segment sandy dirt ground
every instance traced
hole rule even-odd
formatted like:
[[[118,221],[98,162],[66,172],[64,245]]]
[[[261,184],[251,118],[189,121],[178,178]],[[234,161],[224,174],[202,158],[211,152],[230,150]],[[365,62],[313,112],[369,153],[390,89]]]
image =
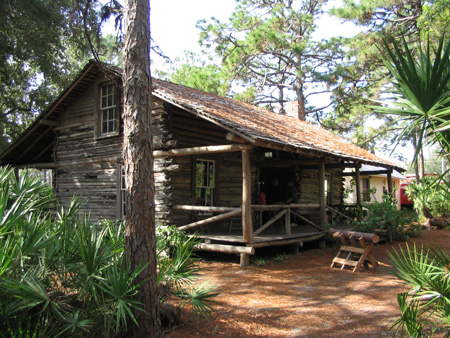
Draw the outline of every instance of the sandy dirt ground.
[[[245,268],[239,267],[239,257],[230,255],[220,255],[204,256],[201,263],[203,271],[200,279],[219,286],[221,293],[217,300],[214,313],[207,319],[194,319],[187,310],[183,310],[182,322],[176,329],[164,335],[169,338],[208,337],[349,337],[392,337],[393,331],[387,332],[392,322],[400,315],[395,294],[409,290],[390,273],[391,266],[386,252],[400,245],[404,246],[406,242],[395,242],[391,245],[382,243],[376,245],[373,250],[374,256],[379,263],[377,270],[363,268],[355,273],[350,271],[330,267],[332,260],[338,252],[338,246],[322,248],[311,244],[301,249],[299,255],[290,255],[281,260],[273,260],[287,248],[269,252],[256,252],[256,257],[260,260],[266,260],[268,264],[260,265],[254,264]],[[442,230],[424,230],[423,236],[408,240],[408,244],[437,244],[450,253],[450,232]]]

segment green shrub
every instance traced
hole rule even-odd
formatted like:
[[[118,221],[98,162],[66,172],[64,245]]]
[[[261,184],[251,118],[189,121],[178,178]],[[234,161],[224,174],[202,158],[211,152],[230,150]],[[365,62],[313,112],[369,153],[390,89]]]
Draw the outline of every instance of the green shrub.
[[[157,276],[160,292],[160,301],[164,302],[168,300],[170,296],[174,296],[181,300],[181,306],[191,306],[196,316],[208,316],[211,312],[214,299],[219,293],[215,287],[204,283],[195,284],[194,282],[201,269],[198,265],[199,259],[194,252],[195,246],[200,240],[195,236],[189,236],[184,232],[178,229],[174,226],[166,226],[158,225],[156,231],[157,244],[156,244],[158,260],[157,265],[158,274]]]
[[[415,209],[419,212],[420,216],[428,218],[436,218],[449,212],[450,208],[450,193],[448,185],[442,181],[442,176],[426,176],[421,179],[419,183],[412,183],[407,186],[405,190],[407,197],[413,200]]]
[[[124,251],[124,229],[120,222],[103,221],[94,226],[87,217],[80,217],[77,212],[81,204],[75,199],[68,206],[56,208],[51,188],[25,172],[17,180],[12,170],[0,168],[0,337],[63,337],[92,336],[110,337],[126,333],[128,320],[135,320],[132,314],[135,309],[142,309],[142,305],[133,300],[140,287],[132,282],[147,265],[142,265],[131,271],[126,265]],[[205,314],[209,312],[212,299],[216,294],[213,288],[205,285],[192,286],[191,280],[199,270],[192,255],[193,246],[196,241],[174,230],[175,235],[167,237],[159,236],[157,247],[160,255],[158,280],[172,288],[186,304],[191,304],[197,313]]]
[[[132,299],[138,289],[132,282],[145,266],[130,272],[126,265],[123,253],[123,234],[118,231],[115,224],[105,223],[100,227],[92,225],[88,218],[81,218],[76,215],[81,204],[75,200],[67,207],[54,210],[55,202],[51,193],[51,188],[24,171],[18,180],[10,169],[1,169],[0,174],[0,324],[3,336],[20,337],[39,337],[98,336],[109,337],[125,331],[132,310],[141,306]]]
[[[411,337],[425,337],[430,336],[437,330],[445,331],[444,337],[450,337],[450,276],[449,272],[450,262],[450,257],[437,246],[428,249],[422,248],[418,249],[415,245],[412,249],[407,245],[404,251],[400,246],[399,251],[394,250],[394,253],[388,253],[391,261],[395,269],[392,273],[410,287],[410,292],[398,294],[397,299],[401,312],[401,316],[394,323],[392,328],[396,328],[396,333],[406,333]]]
[[[367,215],[362,220],[353,222],[353,226],[357,231],[373,233],[376,229],[380,229],[384,230],[389,229],[392,233],[393,238],[399,240],[404,240],[410,237],[418,237],[421,233],[421,226],[418,222],[417,214],[409,210],[398,210],[396,206],[395,200],[390,199],[388,196],[384,196],[383,201],[364,205],[367,210]]]

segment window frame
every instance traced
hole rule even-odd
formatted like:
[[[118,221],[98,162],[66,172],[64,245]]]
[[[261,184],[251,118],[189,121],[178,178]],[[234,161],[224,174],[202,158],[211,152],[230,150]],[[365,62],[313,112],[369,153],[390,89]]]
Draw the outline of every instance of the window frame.
[[[194,179],[193,190],[193,196],[202,200],[202,206],[215,206],[216,184],[216,180],[217,166],[215,160],[200,158],[194,159],[193,167],[194,167],[193,177]],[[206,179],[201,179],[202,183],[206,181],[207,185],[197,185],[198,172],[198,168],[197,164],[200,162],[208,162],[206,173],[202,172],[201,175],[206,175]],[[209,190],[209,199],[205,198],[205,196],[208,196],[207,190]],[[211,175],[210,168],[211,163],[213,169]],[[212,174],[212,180],[210,176],[211,176]],[[209,184],[212,182],[212,185]],[[200,192],[197,190],[200,189]]]
[[[361,178],[361,186],[362,200],[365,202],[369,202],[371,201],[370,192],[370,178],[366,177],[365,178]],[[364,183],[367,182],[367,185]]]
[[[120,121],[121,117],[120,98],[120,89],[117,84],[113,81],[102,81],[97,84],[96,92],[95,107],[96,118],[95,121],[94,132],[96,138],[106,138],[120,135]],[[103,126],[104,120],[103,118],[104,112],[109,110],[114,108],[115,118],[111,120],[113,121],[114,130],[112,131],[103,132]],[[114,104],[110,105],[103,106],[103,89],[110,86],[112,86],[113,92],[112,92]]]

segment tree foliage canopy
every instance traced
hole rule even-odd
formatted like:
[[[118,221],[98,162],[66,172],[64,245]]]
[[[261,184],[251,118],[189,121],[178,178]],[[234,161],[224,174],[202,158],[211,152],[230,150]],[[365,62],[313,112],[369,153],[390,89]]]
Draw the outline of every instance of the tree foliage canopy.
[[[253,103],[284,113],[287,102],[296,101],[296,113],[301,120],[315,109],[307,102],[310,97],[324,90],[323,83],[332,87],[339,81],[338,66],[342,61],[343,53],[339,39],[324,41],[313,40],[312,36],[316,29],[316,21],[323,12],[323,0],[277,0],[273,1],[255,0],[241,0],[230,18],[226,23],[213,18],[209,21],[201,21],[197,24],[201,31],[201,45],[213,49],[221,60],[224,71],[231,84],[231,90],[241,86],[252,92],[246,97],[253,96]]]
[[[0,5],[0,127],[3,132],[0,138],[0,153],[4,150],[9,142],[15,139],[34,118],[51,100],[58,93],[67,85],[73,76],[91,56],[91,47],[95,46],[99,50],[100,43],[105,40],[99,53],[103,53],[103,49],[113,50],[114,45],[107,42],[112,39],[100,40],[101,7],[97,1],[89,0],[42,0],[38,1],[18,0],[2,0]]]

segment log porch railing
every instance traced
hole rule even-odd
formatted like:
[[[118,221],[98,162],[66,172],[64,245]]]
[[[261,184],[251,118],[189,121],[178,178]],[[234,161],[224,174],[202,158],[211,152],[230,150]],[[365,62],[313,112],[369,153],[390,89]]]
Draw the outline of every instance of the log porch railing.
[[[251,242],[253,238],[275,224],[284,216],[284,233],[291,236],[291,217],[295,217],[316,228],[317,230],[322,231],[321,227],[306,218],[302,213],[313,210],[320,211],[320,204],[309,203],[307,204],[253,205],[251,206],[252,222],[257,225],[255,230],[252,229],[250,233],[247,231],[250,236],[246,239],[246,231],[244,218],[242,224],[244,242]],[[174,210],[202,212],[208,212],[216,215],[184,225],[179,227],[180,230],[184,230],[193,229],[208,224],[234,217],[242,214],[242,208],[222,207],[215,207],[188,205],[177,205],[173,207]],[[271,212],[270,216],[263,218],[263,212]],[[266,218],[265,223],[262,222]]]

